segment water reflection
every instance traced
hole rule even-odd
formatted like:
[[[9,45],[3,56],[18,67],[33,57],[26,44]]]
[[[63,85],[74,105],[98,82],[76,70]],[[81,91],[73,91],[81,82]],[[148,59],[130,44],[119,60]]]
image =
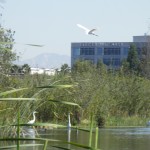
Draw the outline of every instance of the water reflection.
[[[101,136],[100,137],[100,145],[99,145],[102,149],[109,150],[127,150],[125,149],[132,150],[149,150],[150,144],[150,128],[120,128],[118,129],[102,129],[100,132]]]
[[[149,150],[150,146],[150,128],[112,128],[110,129],[100,129],[99,132],[99,137],[98,148],[105,150]],[[74,142],[85,145],[88,145],[89,139],[89,133],[87,132],[82,131],[78,131],[75,129],[70,130],[64,129],[54,129],[50,130],[46,131],[48,132],[40,131],[39,133],[42,138],[56,139],[70,142],[68,141]],[[47,149],[59,150],[56,148],[51,148],[50,145],[61,146],[67,148],[69,148],[79,150],[83,150],[81,149],[71,145],[61,144],[54,142],[50,142],[49,144],[49,148]],[[27,148],[27,150],[39,150],[42,148],[40,147],[36,147],[32,148]],[[94,145],[94,140],[95,136],[93,133],[93,147]]]
[[[70,127],[67,131],[67,135],[68,137],[67,141],[70,142],[71,140],[70,141],[71,133],[71,129]],[[70,149],[70,144],[68,144],[68,149]]]
[[[120,128],[118,129],[100,129],[99,134],[99,139],[98,148],[100,148],[104,150],[135,150],[149,150],[150,144],[150,128]],[[59,140],[76,142],[84,145],[88,145],[89,139],[89,133],[87,132],[74,130],[73,129],[71,130],[58,129],[54,130],[49,130],[45,136],[45,133],[41,134],[41,137],[43,137],[55,139],[59,139]],[[58,143],[49,143],[51,144],[59,146],[63,146],[63,147],[75,149],[80,150],[78,149],[83,150],[80,148],[78,148],[71,145],[67,145],[63,144],[62,145],[58,145]],[[93,136],[93,140],[94,138],[95,136],[94,134]],[[94,140],[93,141],[93,145],[94,144]],[[52,150],[56,150],[58,149],[54,149]]]

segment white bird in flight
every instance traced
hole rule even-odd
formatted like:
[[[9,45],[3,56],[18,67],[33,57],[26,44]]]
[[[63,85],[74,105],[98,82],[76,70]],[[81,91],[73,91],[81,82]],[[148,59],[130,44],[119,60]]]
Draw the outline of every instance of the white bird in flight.
[[[99,36],[94,33],[94,31],[98,29],[93,28],[95,29],[89,29],[83,26],[84,25],[77,24],[78,27],[83,29],[84,31],[85,29],[85,33],[88,35],[89,34],[90,35],[92,35]]]

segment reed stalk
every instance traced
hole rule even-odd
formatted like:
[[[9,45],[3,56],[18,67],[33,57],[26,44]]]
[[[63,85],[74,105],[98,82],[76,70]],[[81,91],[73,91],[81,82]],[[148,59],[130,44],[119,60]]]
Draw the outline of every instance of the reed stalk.
[[[92,136],[93,124],[93,115],[91,115],[90,121],[91,119],[90,125],[90,129],[89,142],[89,147],[91,147],[92,143]]]
[[[43,150],[46,150],[48,144],[48,140],[45,140],[44,146]]]
[[[98,141],[98,127],[96,127],[95,138],[95,149],[97,149]]]
[[[20,121],[20,106],[18,109],[18,117],[17,121],[18,119],[17,124],[18,124],[17,127],[17,138],[19,139],[20,137],[20,125],[19,127]],[[21,140],[17,140],[17,150],[20,150],[20,141]]]

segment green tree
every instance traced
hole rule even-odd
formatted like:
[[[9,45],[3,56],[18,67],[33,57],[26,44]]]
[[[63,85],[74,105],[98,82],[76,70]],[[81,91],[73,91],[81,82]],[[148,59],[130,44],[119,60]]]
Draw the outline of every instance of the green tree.
[[[16,53],[15,53],[12,51],[14,39],[13,38],[15,32],[11,31],[10,29],[8,30],[1,27],[0,28],[0,72],[4,74],[8,74],[10,70],[12,63],[12,61],[16,60]]]
[[[15,64],[13,65],[12,66],[10,70],[11,70],[11,73],[16,74],[21,73],[22,70],[21,67]]]
[[[148,78],[150,78],[150,41],[148,41],[145,45],[142,50],[142,56],[140,66],[141,64],[141,69],[142,75]]]
[[[139,69],[140,64],[140,60],[139,59],[137,50],[135,45],[133,44],[131,44],[130,47],[128,54],[127,61],[129,64],[129,70],[134,71],[139,71],[140,67]]]
[[[99,59],[97,63],[96,69],[97,67],[97,70],[101,73],[99,74],[103,74],[107,72],[107,68],[106,65],[102,62],[103,61]]]
[[[28,64],[24,64],[21,68],[22,68],[22,72],[26,74],[29,74],[31,70],[29,65]]]
[[[67,65],[69,64],[63,64],[61,67],[61,72],[64,74],[69,73],[70,69],[71,68]]]
[[[7,75],[11,72],[10,71],[12,64],[13,61],[16,60],[16,53],[15,53],[12,51],[14,39],[13,38],[15,32],[14,32],[9,29],[10,30],[4,29],[4,28],[0,26],[0,89],[4,89],[3,90],[7,89],[7,87],[9,87],[11,83],[10,82],[10,77]]]
[[[93,68],[91,67],[95,67],[92,63],[92,62],[87,60],[81,61],[83,60],[80,60],[76,61],[77,62],[73,65],[72,70],[73,72],[84,73],[88,72]]]

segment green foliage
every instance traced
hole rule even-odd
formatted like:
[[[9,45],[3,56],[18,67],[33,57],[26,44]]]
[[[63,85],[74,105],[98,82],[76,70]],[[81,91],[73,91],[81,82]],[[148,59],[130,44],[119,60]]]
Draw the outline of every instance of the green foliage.
[[[139,69],[140,64],[140,60],[139,59],[137,50],[135,45],[133,44],[131,44],[130,47],[128,54],[127,61],[129,64],[128,68],[129,66],[129,70],[139,72],[140,67]]]
[[[142,50],[142,54],[140,66],[141,70],[142,77],[143,76],[150,79],[150,41],[147,42],[149,43],[146,43]]]
[[[9,74],[9,71],[13,60],[14,61],[16,59],[16,55],[13,51],[12,53],[13,43],[14,39],[13,38],[15,32],[14,32],[9,29],[10,30],[5,30],[4,28],[0,27],[0,43],[1,41],[0,46],[0,65],[1,69],[0,67],[0,72],[6,75],[8,72]]]
[[[15,64],[13,65],[12,65],[10,69],[10,73],[15,75],[20,74],[29,74],[30,72],[30,66],[27,64],[25,64],[21,66]]]
[[[130,127],[128,126],[132,127],[141,126],[145,126],[145,125],[147,121],[147,119],[145,118],[140,117],[136,116],[127,117],[126,115],[126,117],[118,116],[111,116],[107,117],[105,124],[107,127],[114,127],[112,126],[117,127]]]
[[[95,66],[88,62],[79,62],[77,69],[73,68],[73,70],[68,77],[68,74],[63,75],[57,74],[55,76],[39,75],[31,75],[27,74],[20,78],[13,76],[8,77],[10,84],[8,84],[15,88],[4,88],[1,92],[1,101],[0,110],[5,110],[0,113],[0,119],[4,113],[7,108],[13,109],[14,110],[20,105],[21,113],[26,119],[21,121],[27,122],[31,112],[36,109],[39,112],[37,116],[38,120],[44,122],[61,122],[67,120],[67,116],[68,112],[71,112],[71,120],[74,125],[85,119],[89,119],[89,115],[93,112],[98,126],[105,126],[107,117],[115,116],[120,117],[136,116],[145,118],[150,117],[149,113],[150,105],[149,106],[150,85],[149,80],[142,77],[140,77],[135,74],[125,74],[118,71],[110,72],[103,68],[101,63],[100,67]],[[12,119],[9,120],[15,113],[9,113],[12,111],[8,109],[8,119],[5,120],[1,119],[2,124],[5,124],[8,120],[12,122]],[[69,104],[73,106],[71,107],[64,104]],[[20,87],[31,87],[29,88],[18,88]],[[76,107],[77,104],[83,108]],[[21,105],[16,101],[21,101]],[[6,102],[6,100],[10,100],[10,102]],[[32,100],[36,98],[36,101]]]
[[[98,125],[101,126],[105,125],[105,124],[107,117],[115,116],[118,117],[126,117],[137,116],[140,118],[144,117],[145,118],[149,117],[148,109],[150,109],[150,99],[149,101],[150,95],[150,85],[150,81],[144,78],[132,73],[127,74],[127,71],[125,74],[120,71],[112,71],[114,72],[109,71],[96,69],[94,65],[93,66],[91,65],[87,66],[85,61],[85,64],[83,65],[84,62],[80,62],[83,64],[81,65],[79,61],[77,65],[78,66],[83,67],[83,69],[81,68],[77,68],[77,71],[74,71],[72,77],[75,82],[78,82],[78,86],[74,95],[74,98],[79,105],[83,108],[81,114],[83,114],[82,118],[87,118],[87,120],[90,113],[93,112]],[[84,65],[88,67],[84,70]],[[79,71],[83,72],[79,74]]]
[[[68,64],[63,64],[61,67],[61,73],[64,74],[64,75],[69,73],[70,72],[70,68],[69,68]]]
[[[89,70],[89,68],[90,70],[93,65],[92,62],[88,61],[82,61],[80,60],[76,62],[73,66],[72,70],[73,72],[77,72],[81,74],[87,72],[91,71]]]

